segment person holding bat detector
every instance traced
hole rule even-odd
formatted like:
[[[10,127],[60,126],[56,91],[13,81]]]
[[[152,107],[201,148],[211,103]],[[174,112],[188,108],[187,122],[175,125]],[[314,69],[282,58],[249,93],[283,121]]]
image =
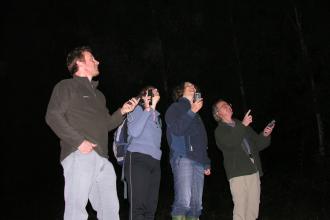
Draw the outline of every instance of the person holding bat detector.
[[[259,152],[270,145],[270,136],[275,126],[275,122],[274,120],[266,126],[262,132],[258,135],[249,125],[254,121],[250,110],[246,113],[242,121],[232,118],[233,114],[233,110],[230,104],[220,98],[212,107],[213,118],[219,123],[214,133],[217,146],[222,151],[224,159],[224,166],[229,183],[234,205],[233,216],[233,220],[254,220],[258,218],[260,198],[260,176],[263,176]]]
[[[209,176],[211,172],[210,160],[207,152],[208,140],[205,127],[199,112],[203,106],[203,99],[196,86],[190,82],[183,82],[173,90],[173,96],[174,101],[167,110],[165,115],[165,119],[167,126],[167,138],[170,149],[170,162],[172,170],[174,183],[174,201],[172,207],[172,220],[198,220],[202,210],[202,200],[204,184],[204,175]]]
[[[138,97],[142,100],[127,118],[128,122],[127,126],[128,128],[129,142],[125,158],[124,167],[124,175],[128,185],[129,213],[129,220],[154,220],[158,202],[158,198],[161,175],[161,170],[160,163],[162,152],[160,148],[161,144],[162,131],[160,114],[157,110],[157,105],[160,99],[160,95],[156,87],[148,86],[141,90]]]
[[[59,138],[61,147],[61,156],[60,158],[65,182],[64,191],[65,203],[64,220],[87,220],[88,218],[86,207],[88,200],[96,211],[98,219],[104,219],[119,220],[119,204],[116,185],[116,174],[112,164],[108,159],[108,132],[119,126],[122,122],[126,114],[134,110],[140,99],[132,98],[126,102],[116,111],[111,115],[106,106],[106,101],[105,97],[101,91],[97,89],[98,82],[92,79],[100,74],[98,68],[99,62],[93,56],[91,48],[84,46],[73,49],[67,56],[67,67],[73,78],[65,79],[56,84],[53,90],[47,109],[45,118],[47,123]]]

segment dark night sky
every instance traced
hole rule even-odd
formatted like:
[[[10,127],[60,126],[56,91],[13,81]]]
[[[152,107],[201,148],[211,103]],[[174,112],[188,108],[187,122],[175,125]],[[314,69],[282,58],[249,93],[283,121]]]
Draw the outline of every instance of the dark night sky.
[[[160,112],[164,114],[171,101],[171,90],[177,83],[188,80],[196,83],[200,86],[205,102],[201,113],[209,134],[209,151],[212,162],[213,175],[206,180],[204,203],[205,213],[201,219],[230,219],[231,200],[222,165],[222,156],[214,144],[213,131],[216,125],[211,116],[211,106],[217,98],[224,98],[233,104],[236,117],[240,118],[247,109],[251,108],[254,119],[253,127],[259,132],[272,119],[278,120],[271,147],[261,154],[266,175],[263,179],[263,190],[261,219],[330,219],[329,169],[330,89],[330,16],[326,1],[278,1],[237,0],[213,1],[191,0],[117,1],[101,0],[85,2],[75,0],[69,1],[46,0],[41,2],[21,1],[12,1],[0,8],[1,28],[0,74],[5,96],[2,131],[6,131],[3,144],[4,178],[3,182],[8,209],[8,219],[22,219],[18,209],[29,210],[32,219],[60,219],[63,203],[61,195],[63,182],[59,162],[59,144],[57,138],[44,122],[45,111],[54,85],[62,79],[70,77],[65,66],[66,53],[75,46],[90,45],[100,63],[100,89],[106,95],[110,112],[116,110],[125,100],[136,95],[140,88],[149,84],[155,85],[161,92]],[[166,219],[170,208],[171,196],[166,196],[171,189],[167,184],[171,179],[168,163],[168,146],[163,140],[163,177],[158,214],[158,219]],[[319,144],[315,112],[320,113],[323,126],[325,156],[319,157]],[[240,94],[240,75],[244,86],[245,98]],[[123,217],[126,203],[121,200]],[[301,30],[297,24],[297,18],[301,25]]]

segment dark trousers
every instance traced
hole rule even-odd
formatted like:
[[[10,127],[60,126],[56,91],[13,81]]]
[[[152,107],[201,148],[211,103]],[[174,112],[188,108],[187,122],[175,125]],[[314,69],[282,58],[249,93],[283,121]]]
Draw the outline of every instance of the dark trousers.
[[[148,155],[140,153],[128,151],[126,157],[125,155],[124,173],[128,188],[128,197],[130,206],[129,211],[129,220],[154,220],[158,202],[158,198],[160,181],[161,174],[160,165],[160,161],[155,159]]]

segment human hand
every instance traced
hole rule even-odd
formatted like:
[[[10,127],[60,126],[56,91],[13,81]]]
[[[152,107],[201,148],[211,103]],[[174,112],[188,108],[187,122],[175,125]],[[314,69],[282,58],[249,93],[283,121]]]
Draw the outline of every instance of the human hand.
[[[203,104],[203,98],[200,99],[196,101],[191,103],[191,112],[192,110],[195,114],[196,113],[202,108]]]
[[[153,93],[152,102],[151,108],[156,109],[156,106],[160,99],[160,96],[158,91],[155,87],[155,89],[153,89]]]
[[[246,126],[247,126],[251,123],[252,123],[253,120],[252,115],[250,115],[251,110],[249,109],[247,113],[245,115],[242,121],[242,124]]]
[[[211,171],[209,167],[208,169],[204,170],[204,174],[207,176],[209,176],[211,173]]]
[[[90,153],[97,145],[88,141],[89,140],[85,140],[79,145],[78,150],[84,154]]]
[[[140,99],[138,98],[139,99],[135,98],[131,98],[130,100],[124,103],[121,109],[121,111],[122,115],[123,115],[132,111],[133,111],[136,106],[139,102]]]
[[[263,134],[265,137],[268,137],[272,132],[275,126],[275,124],[273,124],[273,125],[269,127],[270,126],[266,126],[264,129]]]

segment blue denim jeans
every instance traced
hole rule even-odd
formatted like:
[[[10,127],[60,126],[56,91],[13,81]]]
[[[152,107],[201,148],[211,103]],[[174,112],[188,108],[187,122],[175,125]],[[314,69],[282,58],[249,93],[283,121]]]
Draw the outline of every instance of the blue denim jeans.
[[[198,218],[201,214],[202,208],[202,199],[204,180],[204,169],[203,165],[187,158],[178,156],[179,157],[172,157],[170,160],[173,175],[174,179],[174,192],[175,194],[174,198],[174,202],[172,206],[172,210],[171,215],[173,216],[184,215],[182,216],[194,217]]]

